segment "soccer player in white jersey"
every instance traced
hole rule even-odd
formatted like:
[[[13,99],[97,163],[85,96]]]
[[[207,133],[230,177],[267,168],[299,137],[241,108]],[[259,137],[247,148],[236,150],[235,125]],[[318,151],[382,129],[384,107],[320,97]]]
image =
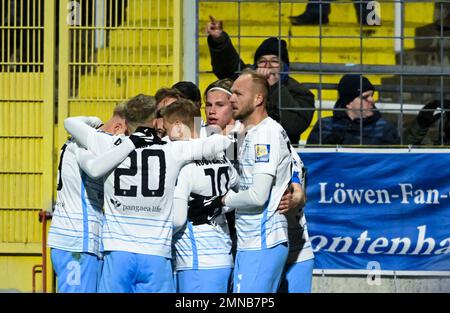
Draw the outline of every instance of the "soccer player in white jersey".
[[[314,256],[308,233],[305,215],[303,210],[306,200],[306,196],[305,192],[306,188],[304,165],[294,148],[291,148],[293,160],[293,173],[291,181],[291,187],[288,192],[284,195],[280,204],[279,208],[286,210],[286,214],[288,221],[289,249],[289,256],[282,277],[280,288],[280,292],[297,293],[310,293],[311,291],[314,262]]]
[[[264,292],[277,292],[281,276],[288,254],[288,230],[286,217],[277,211],[278,205],[291,179],[291,169],[292,159],[289,140],[283,128],[268,116],[266,108],[267,95],[269,87],[265,77],[250,70],[245,70],[233,84],[231,100],[233,108],[233,118],[242,122],[247,130],[243,145],[239,154],[240,170],[240,189],[238,193],[230,191],[223,197],[218,197],[203,204],[203,211],[214,210],[221,204],[236,209],[236,224],[238,239],[238,244],[234,270],[233,291],[245,293]]]
[[[238,249],[235,265],[233,288],[233,292],[277,292],[283,267],[288,254],[287,222],[286,217],[277,211],[278,204],[290,181],[292,160],[288,136],[281,126],[268,116],[266,108],[269,87],[265,77],[252,71],[244,71],[234,83],[230,100],[233,106],[233,118],[240,121],[246,126],[247,132],[240,154],[240,193],[229,192],[222,200],[222,204],[236,209],[236,223],[238,238]]]
[[[173,250],[178,292],[185,293],[227,293],[234,260],[231,251],[231,241],[228,226],[224,214],[200,220],[189,220],[188,203],[191,198],[191,193],[210,197],[218,195],[223,195],[232,187],[236,187],[238,183],[238,174],[223,153],[212,160],[199,159],[184,166],[179,173],[174,195],[174,235]],[[187,107],[180,103],[175,103],[163,109],[164,125],[171,140],[186,140],[198,138],[194,125],[192,114],[193,106]]]
[[[239,131],[244,128],[239,121],[235,121],[232,116],[232,107],[229,100],[231,96],[231,87],[233,83],[233,80],[227,78],[225,79],[218,80],[208,85],[208,86],[205,90],[204,96],[205,100],[205,107],[206,123],[200,132],[200,136],[207,136],[208,133],[215,132],[219,132],[224,134],[228,134]]]
[[[172,218],[172,204],[176,178],[182,166],[197,158],[213,156],[230,145],[232,141],[225,137],[217,135],[204,140],[180,141],[168,143],[158,140],[156,130],[148,128],[146,135],[152,145],[132,151],[122,163],[105,177],[105,221],[103,229],[103,242],[105,253],[103,269],[99,292],[174,292],[171,262]],[[80,165],[87,174],[95,176],[96,167],[108,166],[106,161],[110,155],[110,151],[96,157],[88,151],[84,151],[78,155]],[[95,131],[87,135],[88,150],[98,145]],[[148,120],[149,125],[153,123],[156,106],[152,103],[153,116]],[[135,143],[137,135],[131,135],[130,139]],[[77,130],[72,133],[77,140]],[[179,100],[192,105],[188,100]],[[112,147],[102,147],[103,151]]]
[[[238,170],[238,147],[242,144],[245,128],[240,121],[235,121],[232,116],[232,106],[230,102],[232,83],[233,85],[233,80],[226,78],[212,82],[204,91],[205,105],[205,111],[207,124],[202,127],[200,133],[201,138],[213,133],[231,134],[235,138],[235,142],[226,152],[226,156],[232,163],[236,170]],[[237,239],[235,224],[235,213],[234,210],[225,214],[228,225],[232,242],[232,252],[234,258],[236,254]]]
[[[101,230],[103,222],[103,181],[93,180],[80,170],[75,155],[77,144],[73,139],[69,139],[63,146],[61,150],[58,172],[57,199],[54,210],[48,238],[48,245],[51,249],[51,259],[58,281],[58,292],[64,293],[93,292],[97,292],[98,279],[101,269]],[[124,104],[120,104],[115,107],[112,117],[102,126],[100,120],[95,118],[86,118],[86,123],[95,128],[100,126],[99,132],[103,133],[106,140],[116,140],[127,130],[124,112]]]

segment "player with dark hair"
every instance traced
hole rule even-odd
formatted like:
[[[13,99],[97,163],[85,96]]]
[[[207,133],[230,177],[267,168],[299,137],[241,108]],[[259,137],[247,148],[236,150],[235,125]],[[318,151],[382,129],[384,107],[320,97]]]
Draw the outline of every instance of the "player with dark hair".
[[[189,81],[181,81],[176,83],[171,87],[178,90],[182,93],[183,97],[187,99],[192,101],[198,110],[199,113],[202,104],[201,101],[201,94],[199,88],[193,83]]]

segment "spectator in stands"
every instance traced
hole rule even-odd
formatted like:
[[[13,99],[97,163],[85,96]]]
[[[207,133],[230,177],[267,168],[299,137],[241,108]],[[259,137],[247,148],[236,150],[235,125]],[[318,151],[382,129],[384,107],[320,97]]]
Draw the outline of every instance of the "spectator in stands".
[[[429,102],[422,108],[410,127],[407,128],[404,133],[404,137],[405,143],[413,145],[419,145],[424,144],[424,140],[430,128],[439,120],[444,125],[438,124],[438,138],[435,138],[431,144],[439,145],[441,144],[446,145],[450,145],[450,120],[447,115],[447,110],[450,110],[450,100],[444,100],[442,105],[444,112],[435,114],[436,109],[441,106],[441,101],[437,100],[433,100]],[[443,129],[443,134],[440,130]]]
[[[262,42],[262,43],[257,49],[254,56],[253,68],[259,73],[265,75],[270,86],[269,95],[269,103],[267,108],[269,116],[280,123],[286,131],[292,144],[298,144],[300,136],[308,127],[311,122],[314,111],[314,95],[304,86],[288,75],[290,65],[286,41],[278,39],[274,37],[270,37]],[[219,79],[227,78],[236,79],[238,76],[238,72],[251,65],[245,64],[240,58],[231,41],[229,36],[223,29],[223,23],[210,16],[210,21],[207,25],[208,43],[213,71]]]
[[[199,88],[193,83],[189,81],[179,81],[170,88],[174,88],[180,91],[184,98],[185,98],[192,101],[195,105],[198,110],[198,114],[200,111],[202,105],[201,98],[201,94]]]
[[[375,106],[374,95],[375,88],[367,78],[358,74],[346,74],[341,79],[338,85],[338,91],[339,97],[334,107],[333,117],[324,118],[316,123],[307,141],[308,144],[373,145],[392,145],[400,143],[398,132],[395,126],[391,124],[381,117],[380,113]]]
[[[327,0],[327,3],[321,3],[322,1],[313,0],[309,0],[305,12],[299,15],[289,17],[292,25],[325,25],[329,23],[329,15],[331,11],[329,0]],[[369,6],[370,0],[359,0],[355,1],[354,5],[357,13],[358,23],[362,23],[364,25],[380,25],[378,17],[374,13],[373,17],[369,14],[376,9],[374,6]]]

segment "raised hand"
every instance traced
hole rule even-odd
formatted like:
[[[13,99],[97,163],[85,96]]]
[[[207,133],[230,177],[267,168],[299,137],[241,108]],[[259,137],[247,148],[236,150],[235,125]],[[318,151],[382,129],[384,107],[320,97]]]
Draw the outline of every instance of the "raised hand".
[[[214,40],[216,40],[222,36],[223,28],[223,22],[219,20],[217,20],[212,16],[211,15],[209,16],[210,20],[207,24],[206,29],[206,34],[211,36]]]
[[[265,67],[258,67],[255,71],[264,76],[265,76],[269,84],[269,86],[272,86],[278,82],[280,78],[278,71],[274,71],[273,69]]]
[[[434,117],[434,112],[440,103],[437,99],[426,104],[420,111],[416,119],[420,127],[424,129],[428,129],[436,120]]]

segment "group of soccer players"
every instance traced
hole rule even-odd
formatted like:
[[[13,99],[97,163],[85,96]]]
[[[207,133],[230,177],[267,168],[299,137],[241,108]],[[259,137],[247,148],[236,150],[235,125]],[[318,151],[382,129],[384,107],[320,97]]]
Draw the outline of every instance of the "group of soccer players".
[[[58,171],[57,200],[49,233],[52,263],[58,280],[58,292],[251,292],[309,292],[311,288],[313,257],[302,209],[305,199],[301,161],[282,127],[267,115],[266,105],[269,88],[266,77],[247,69],[234,81],[220,80],[211,84],[205,92],[207,123],[196,123],[200,118],[199,106],[184,98],[177,90],[161,88],[154,97],[141,94],[115,107],[112,118],[104,123],[94,117],[72,117],[65,120],[64,126],[72,137],[62,146]]]

